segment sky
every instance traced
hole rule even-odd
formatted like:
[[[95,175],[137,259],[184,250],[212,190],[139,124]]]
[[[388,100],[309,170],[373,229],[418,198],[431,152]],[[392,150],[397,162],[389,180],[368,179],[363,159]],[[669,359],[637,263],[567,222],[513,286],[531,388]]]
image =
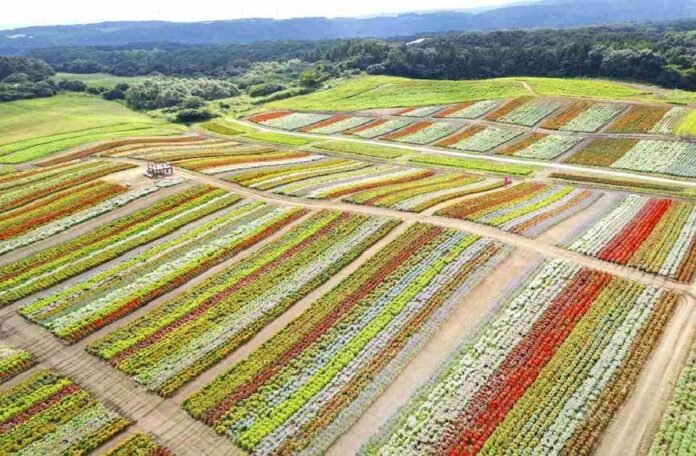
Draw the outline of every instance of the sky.
[[[258,17],[282,19],[286,18],[314,16],[339,17],[368,16],[413,11],[425,11],[445,9],[465,9],[495,6],[513,2],[513,0],[356,0],[325,1],[319,0],[195,0],[121,0],[114,2],[107,2],[96,0],[34,0],[30,1],[7,2],[3,7],[0,16],[0,28],[4,29],[34,25],[78,24],[120,20],[141,20],[194,21],[219,20]]]

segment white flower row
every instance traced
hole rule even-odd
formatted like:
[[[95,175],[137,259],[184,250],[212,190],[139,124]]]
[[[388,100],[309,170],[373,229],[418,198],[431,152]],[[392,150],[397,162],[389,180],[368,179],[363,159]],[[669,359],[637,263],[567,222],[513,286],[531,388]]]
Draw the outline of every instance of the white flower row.
[[[332,134],[340,132],[357,127],[373,120],[372,118],[366,117],[348,117],[348,118],[334,122],[328,125],[309,130],[309,132],[317,134]]]
[[[536,124],[561,106],[561,103],[553,100],[533,100],[522,105],[512,111],[501,118],[500,121],[527,126],[532,126]]]
[[[390,119],[385,122],[375,126],[371,127],[359,132],[353,134],[362,138],[371,139],[394,131],[398,129],[402,128],[411,123],[411,121],[402,119]]]
[[[319,188],[306,194],[306,197],[311,198],[324,198],[330,194],[341,190],[369,184],[378,183],[387,179],[397,179],[403,177],[416,176],[421,173],[421,169],[405,169],[397,169],[388,173],[355,180],[341,184],[335,184]]]
[[[410,117],[426,117],[431,115],[441,110],[443,106],[424,106],[426,107],[421,107],[413,109],[399,115]]]
[[[461,109],[446,116],[447,117],[456,118],[475,119],[480,117],[498,107],[502,104],[502,100],[497,100],[483,100]]]
[[[413,144],[418,144],[420,145],[427,144],[444,137],[455,132],[458,128],[457,126],[444,122],[436,122],[422,129],[408,135],[394,139],[395,141]]]
[[[319,176],[280,186],[274,189],[273,192],[286,195],[299,196],[304,196],[313,190],[323,188],[325,184],[332,185],[340,185],[346,183],[352,182],[356,179],[361,179],[372,176],[392,172],[401,168],[394,165],[375,165],[351,171],[324,176]]]
[[[493,127],[488,127],[471,136],[447,147],[459,150],[464,150],[478,152],[484,152],[494,148],[516,137],[520,136],[523,132]]]
[[[675,129],[679,124],[686,114],[690,112],[689,108],[681,107],[675,107],[666,112],[662,119],[652,127],[650,133],[670,135],[675,133]]]
[[[641,140],[625,154],[610,166],[616,168],[688,177],[696,177],[696,143],[676,141]]]
[[[615,104],[596,103],[560,127],[558,130],[584,132],[594,132],[611,120],[618,114],[624,110],[623,106]]]
[[[313,124],[327,119],[331,117],[331,115],[311,113],[292,113],[287,115],[263,121],[260,123],[275,128],[287,130],[293,130]]]
[[[258,168],[301,163],[308,163],[326,158],[326,156],[318,154],[311,154],[299,157],[282,159],[271,161],[248,162],[228,164],[202,170],[203,173],[212,175],[235,171]]]
[[[525,158],[530,158],[547,160],[551,160],[564,153],[584,139],[579,136],[571,136],[550,135],[513,154]]]

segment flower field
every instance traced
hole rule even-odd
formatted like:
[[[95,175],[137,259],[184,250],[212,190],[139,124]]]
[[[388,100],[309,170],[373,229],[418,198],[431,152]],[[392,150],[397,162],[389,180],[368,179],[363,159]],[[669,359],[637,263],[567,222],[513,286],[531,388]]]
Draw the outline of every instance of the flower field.
[[[565,131],[571,131],[591,133],[597,131],[625,109],[623,105],[604,103],[597,103],[581,100],[576,101],[556,115],[549,118],[540,125],[544,128]]]
[[[56,219],[41,226],[34,225],[29,227],[11,238],[0,242],[0,255],[45,239],[79,224],[108,212],[124,206],[133,201],[164,188],[180,184],[183,180],[174,178],[155,181],[151,184],[137,187],[131,190],[120,193],[97,204],[85,207],[83,202],[77,201],[78,209],[82,208],[82,210],[70,215]],[[19,211],[24,208],[15,210]]]
[[[696,446],[696,420],[694,398],[696,394],[696,344],[694,344],[681,374],[669,404],[661,422],[660,427],[653,441],[649,454],[653,456],[674,455],[688,455]]]
[[[682,177],[696,177],[696,143],[675,141],[641,140],[621,157],[611,164],[612,168],[671,175]]]
[[[498,121],[510,123],[530,127],[538,123],[547,116],[556,110],[561,107],[561,103],[557,101],[544,99],[538,100],[534,99],[517,107],[504,115],[497,118]]]
[[[106,360],[151,390],[167,396],[233,351],[285,310],[328,279],[392,229],[398,222],[384,218],[374,218],[331,211],[325,211],[314,216],[261,250],[252,257],[213,276],[182,294],[152,309],[146,314],[89,345],[88,351]]]
[[[439,210],[436,215],[467,220],[485,224],[517,234],[534,237],[554,225],[589,206],[599,197],[600,193],[567,186],[551,185],[538,182],[524,182],[508,188],[498,190],[476,197],[471,198]]]
[[[244,186],[262,190],[266,190],[311,178],[338,174],[363,169],[371,165],[367,163],[349,159],[331,158],[326,158],[308,163],[294,164],[266,167],[260,169],[244,170],[225,174],[224,179]]]
[[[407,127],[382,137],[379,139],[421,145],[428,144],[455,132],[459,127],[445,122],[433,122],[425,121],[412,124]]]
[[[675,134],[676,128],[682,120],[690,111],[688,108],[676,107],[666,112],[660,121],[658,122],[651,128],[650,133],[659,134],[671,135]]]
[[[167,448],[157,443],[150,434],[138,433],[132,436],[110,451],[104,454],[104,456],[173,456],[173,453]]]
[[[119,256],[131,250],[168,234],[190,222],[233,204],[239,200],[239,196],[208,186],[200,185],[170,196],[159,201],[146,208],[131,213],[78,237],[27,256],[17,261],[0,266],[0,306],[6,305],[38,291],[43,290]]]
[[[540,125],[541,128],[557,130],[567,123],[573,120],[585,112],[595,104],[593,102],[586,100],[574,100],[560,109],[556,113],[546,118]]]
[[[338,116],[332,117],[326,120],[300,129],[302,131],[317,134],[333,134],[356,128],[371,121],[373,118],[365,117],[357,117],[340,115]]]
[[[367,139],[372,139],[395,131],[409,125],[410,121],[401,119],[378,119],[358,127],[344,132],[344,134],[350,134]]]
[[[593,140],[579,151],[564,160],[565,163],[593,166],[608,167],[634,147],[638,142],[638,140],[630,139],[604,138],[598,138]]]
[[[455,135],[435,145],[464,151],[485,152],[521,135],[523,132],[494,127],[473,126],[468,129],[463,131],[461,135]]]
[[[408,108],[398,112],[396,115],[411,117],[428,117],[442,110],[442,106],[426,106],[424,107],[420,107]]]
[[[633,105],[622,115],[618,117],[615,121],[611,123],[606,131],[612,133],[650,133],[655,126],[659,123],[671,108],[642,105]]]
[[[16,348],[0,340],[0,384],[25,371],[35,365],[36,361],[31,354],[24,350]]]
[[[294,130],[327,120],[332,117],[331,115],[311,113],[280,112],[253,116],[249,118],[250,121],[271,127],[286,130]]]
[[[359,417],[362,412],[428,339],[464,295],[477,285],[491,267],[502,259],[502,246],[495,242],[454,230],[418,224],[410,228],[248,357],[235,365],[185,402],[184,407],[195,417],[204,421],[253,454],[298,454],[303,451],[320,454]]]
[[[405,183],[383,186],[355,194],[344,200],[352,203],[389,208],[405,211],[420,212],[444,201],[467,195],[495,189],[502,186],[502,181],[498,180],[488,181],[481,177],[449,173],[445,173]]]
[[[601,434],[631,390],[640,369],[654,347],[676,304],[677,296],[665,291],[575,266],[556,260],[542,266],[536,275],[505,302],[484,327],[472,338],[465,342],[415,400],[411,401],[380,435],[362,449],[366,455],[448,454],[590,454]]]
[[[576,239],[566,246],[571,250],[605,260],[638,268],[644,271],[669,277],[684,283],[690,283],[696,275],[696,208],[693,203],[669,199],[650,198],[631,195],[622,200],[612,211],[587,229]]]
[[[483,101],[464,103],[447,108],[437,113],[434,117],[449,118],[454,118],[475,119],[480,117],[501,106],[502,102],[501,100],[483,100]]]
[[[73,189],[77,186],[110,174],[132,168],[134,165],[107,163],[76,163],[64,167],[59,166],[44,170],[31,170],[25,174],[21,173],[2,176],[6,179],[0,179],[0,212],[5,212],[25,205],[39,199],[67,189]]]
[[[20,314],[48,329],[55,335],[70,342],[74,342],[120,318],[177,287],[212,267],[224,261],[282,228],[304,214],[305,210],[274,207],[260,202],[245,202],[223,215],[166,242],[153,246],[137,256],[21,308]]]
[[[411,182],[435,174],[432,170],[412,168],[384,164],[382,165],[375,165],[353,171],[344,172],[306,179],[274,188],[273,193],[313,199],[325,199],[336,198],[353,193],[383,186]]]
[[[584,139],[578,136],[545,135],[532,143],[510,154],[514,156],[533,159],[547,160],[551,160],[566,152]]]
[[[7,455],[86,455],[127,427],[131,423],[117,413],[104,406],[91,395],[67,378],[53,372],[44,370],[37,373],[20,383],[0,393],[0,453]]]
[[[207,174],[218,174],[241,170],[291,164],[307,163],[322,159],[323,155],[302,151],[267,151],[259,152],[252,150],[248,150],[241,153],[232,155],[185,159],[173,162],[178,166],[194,171],[203,172]]]

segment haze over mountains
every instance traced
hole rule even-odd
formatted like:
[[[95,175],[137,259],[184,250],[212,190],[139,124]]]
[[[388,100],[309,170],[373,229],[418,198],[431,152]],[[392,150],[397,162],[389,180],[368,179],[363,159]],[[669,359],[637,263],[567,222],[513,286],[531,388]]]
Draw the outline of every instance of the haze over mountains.
[[[451,31],[549,27],[565,27],[634,21],[682,19],[696,17],[696,0],[543,0],[534,3],[503,7],[479,12],[454,12],[413,13],[366,18],[301,18],[281,20],[265,19],[250,19],[188,23],[152,21],[140,22],[112,22],[84,25],[29,27],[0,31],[0,54],[20,54],[27,50],[53,46],[118,46],[132,43],[161,42],[188,44],[227,44],[269,40],[315,40],[360,37],[373,37],[382,38]]]

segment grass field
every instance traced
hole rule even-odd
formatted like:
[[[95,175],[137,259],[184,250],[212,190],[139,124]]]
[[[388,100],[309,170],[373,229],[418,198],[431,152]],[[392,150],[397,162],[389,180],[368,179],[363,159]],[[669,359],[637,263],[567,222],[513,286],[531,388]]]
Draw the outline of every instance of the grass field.
[[[696,110],[692,110],[691,112],[687,114],[680,124],[676,129],[676,133],[680,135],[689,136],[696,136]]]
[[[483,171],[508,175],[515,175],[526,176],[531,174],[534,170],[533,168],[520,165],[499,163],[478,159],[452,157],[444,157],[438,156],[425,155],[411,158],[408,160],[413,163],[448,167],[462,169]]]
[[[635,97],[650,93],[615,82],[599,80],[571,79],[553,78],[511,78],[511,80],[524,81],[528,83],[536,93],[542,95],[572,97],[602,98],[613,99],[622,99]]]
[[[154,120],[147,116],[130,110],[120,104],[103,100],[97,97],[71,94],[39,99],[24,100],[0,104],[0,163],[20,163],[43,157],[62,150],[95,141],[129,136],[158,135],[174,134],[182,131],[183,127]]]
[[[244,138],[256,141],[293,146],[300,146],[307,145],[313,141],[309,139],[287,135],[282,133],[268,132],[252,132],[244,135]]]
[[[388,159],[396,158],[408,152],[407,150],[398,149],[390,147],[382,147],[370,144],[362,144],[353,142],[333,141],[329,141],[313,145],[317,149],[341,153],[345,153],[357,155]]]
[[[121,83],[125,83],[130,85],[144,80],[146,77],[142,76],[130,77],[116,76],[108,74],[102,73],[76,74],[74,73],[64,73],[58,72],[54,77],[55,81],[68,80],[77,80],[83,82],[89,87],[103,87],[110,89]]]

